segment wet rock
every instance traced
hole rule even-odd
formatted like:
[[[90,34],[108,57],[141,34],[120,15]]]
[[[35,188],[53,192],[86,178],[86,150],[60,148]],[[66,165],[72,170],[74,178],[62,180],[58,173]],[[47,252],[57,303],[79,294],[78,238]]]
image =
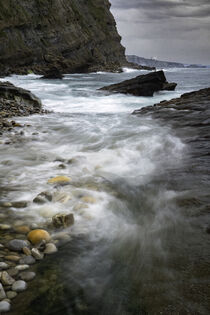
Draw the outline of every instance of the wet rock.
[[[52,194],[50,192],[46,191],[44,192],[42,192],[36,196],[33,200],[33,202],[39,204],[43,204],[47,202],[48,201],[52,201]]]
[[[52,201],[55,202],[66,203],[71,199],[71,195],[65,192],[58,192],[60,191],[56,192],[53,195],[53,197]]]
[[[75,205],[73,209],[75,211],[79,211],[83,209],[88,208],[88,205],[87,205],[83,203],[79,203]]]
[[[35,245],[40,243],[41,241],[45,240],[47,243],[50,239],[50,235],[47,231],[40,229],[35,229],[37,230],[32,230],[28,235],[27,237],[29,241],[33,244],[35,244]]]
[[[7,298],[11,300],[15,298],[17,295],[17,293],[13,291],[7,291],[6,296],[7,294]]]
[[[29,269],[29,265],[25,264],[26,265],[19,265],[14,268],[18,271],[23,271]]]
[[[58,176],[53,178],[52,178],[48,180],[48,183],[51,184],[57,184],[61,185],[69,183],[71,180],[72,179],[66,176]]]
[[[25,234],[29,233],[30,229],[28,226],[18,226],[14,228],[14,229],[16,233]]]
[[[4,224],[0,224],[0,230],[7,230],[11,229],[11,225]]]
[[[17,269],[13,268],[7,270],[8,274],[12,277],[15,277],[19,272]]]
[[[9,202],[2,202],[1,204],[0,202],[0,206],[3,207],[8,208],[12,207],[12,204]]]
[[[21,257],[13,255],[9,255],[4,257],[6,258],[4,259],[11,261],[17,262],[21,259],[19,258]]]
[[[27,271],[29,272],[25,271],[27,272],[21,272],[20,275],[21,280],[27,281],[31,281],[36,275],[36,273],[35,272],[31,272]]]
[[[46,244],[46,247],[44,251],[44,254],[52,254],[56,252],[57,252],[57,246],[56,248],[55,244],[51,243],[47,243],[49,244]]]
[[[8,312],[9,311],[11,307],[10,303],[9,303],[6,301],[1,301],[0,304],[0,312]]]
[[[167,90],[174,90],[177,84],[176,83],[172,83],[170,84],[167,82],[163,71],[158,71],[156,72],[152,72],[148,74],[144,75],[141,75],[129,80],[124,81],[119,83],[110,85],[102,88],[99,90],[103,90],[116,93],[131,94],[137,96],[153,96],[154,92],[155,92],[166,89]]]
[[[70,226],[74,224],[74,216],[71,212],[71,214],[64,214],[60,213],[53,216],[52,221],[53,226],[57,228],[65,227],[63,228],[65,228]]]
[[[44,256],[44,254],[40,252],[37,248],[33,248],[31,251],[33,256],[36,260],[42,260]]]
[[[29,247],[27,246],[29,245],[27,241],[16,239],[12,239],[14,240],[9,241],[7,246],[10,250],[15,251],[23,251],[21,250],[25,247]]]
[[[4,299],[5,297],[6,299],[6,294],[3,287],[1,283],[0,284],[0,301]]]
[[[17,280],[19,281],[15,281],[12,286],[12,291],[19,292],[26,290],[27,286],[26,282],[22,280]]]
[[[27,256],[30,256],[31,255],[31,251],[28,247],[24,247],[23,249],[23,253]]]
[[[3,285],[9,285],[9,286],[13,284],[15,280],[5,271],[3,271],[1,275],[1,281]]]
[[[0,270],[4,270],[9,268],[9,265],[8,264],[4,262],[0,262]]]
[[[12,207],[17,208],[24,208],[28,206],[28,202],[26,201],[19,201],[15,202],[12,202]]]
[[[68,232],[59,232],[61,233],[56,233],[53,237],[54,240],[57,241],[55,240],[63,241],[67,242],[71,240],[71,237]]]
[[[63,79],[63,76],[61,72],[57,67],[53,66],[47,70],[44,75],[44,76],[41,77],[41,79]]]
[[[85,196],[81,198],[82,201],[88,203],[92,203],[93,204],[97,202],[95,198],[91,196]]]
[[[25,265],[26,264],[27,265],[31,265],[35,263],[35,259],[30,255],[29,255],[25,257],[20,260],[19,263]]]

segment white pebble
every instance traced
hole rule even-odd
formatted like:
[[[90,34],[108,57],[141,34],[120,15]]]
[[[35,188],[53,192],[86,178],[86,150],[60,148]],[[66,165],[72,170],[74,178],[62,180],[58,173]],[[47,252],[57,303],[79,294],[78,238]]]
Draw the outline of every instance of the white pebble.
[[[29,269],[29,265],[25,265],[27,264],[23,265],[18,265],[14,268],[19,271],[23,271],[27,269]]]
[[[0,312],[6,312],[10,310],[10,303],[9,303],[5,301],[1,301],[0,304]]]
[[[12,286],[12,290],[16,292],[20,292],[25,290],[27,287],[27,286],[26,282],[22,280],[17,280],[19,281],[15,281]]]

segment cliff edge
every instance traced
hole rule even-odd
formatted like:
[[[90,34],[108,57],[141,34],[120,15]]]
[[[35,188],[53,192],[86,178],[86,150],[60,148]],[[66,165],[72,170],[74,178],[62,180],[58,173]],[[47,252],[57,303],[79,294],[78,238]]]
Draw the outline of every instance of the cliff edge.
[[[124,47],[120,44],[121,38],[117,31],[115,21],[110,11],[110,4],[108,0],[9,0],[11,1],[0,0],[0,75],[7,75],[11,73],[26,74],[32,71],[38,74],[42,74],[49,70],[52,66],[57,68],[63,73],[87,72],[100,70],[107,71],[119,71],[122,65],[126,64],[125,51]]]

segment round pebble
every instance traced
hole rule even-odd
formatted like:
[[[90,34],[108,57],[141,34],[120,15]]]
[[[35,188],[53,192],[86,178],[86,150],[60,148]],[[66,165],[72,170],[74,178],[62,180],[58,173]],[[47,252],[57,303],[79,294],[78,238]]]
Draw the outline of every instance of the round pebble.
[[[4,270],[8,268],[10,266],[8,264],[4,262],[0,262],[0,270]]]
[[[56,252],[57,252],[57,246],[56,248],[55,244],[51,243],[47,243],[49,244],[46,244],[46,247],[44,251],[45,254],[52,254]]]
[[[17,280],[19,281],[15,281],[12,286],[12,291],[19,292],[24,291],[27,287],[27,286],[26,282],[22,280]]]
[[[5,271],[3,271],[1,275],[1,281],[3,285],[11,285],[13,284],[15,280]]]
[[[29,265],[25,265],[27,264],[23,265],[19,265],[14,268],[19,271],[23,271],[27,269],[29,269]]]
[[[11,300],[15,298],[17,295],[17,293],[13,291],[7,291],[6,296],[7,294],[7,298]]]
[[[23,240],[15,239],[14,239],[8,242],[8,248],[13,251],[23,251],[21,250],[25,247],[28,247],[28,242]]]
[[[35,263],[37,261],[30,255],[28,256],[27,256],[23,258],[19,261],[20,264],[24,264],[31,265]]]
[[[35,272],[29,272],[31,271],[27,272],[21,272],[20,275],[21,280],[28,281],[32,280],[36,276]]]
[[[3,230],[7,230],[11,229],[11,226],[6,224],[0,224],[0,229]]]
[[[35,229],[37,230],[33,230],[29,233],[27,237],[29,241],[33,244],[38,244],[42,241],[44,241],[42,240],[48,241],[50,240],[50,236],[48,232],[44,230],[40,229]]]
[[[11,255],[7,255],[9,256],[5,256],[6,261],[7,260],[16,262],[20,260],[20,257],[19,256]]]
[[[26,234],[29,233],[30,230],[28,226],[17,226],[16,228],[15,226],[15,231],[18,233],[22,234]]]
[[[6,301],[1,301],[0,304],[0,312],[6,312],[10,310],[10,303],[9,303]]]

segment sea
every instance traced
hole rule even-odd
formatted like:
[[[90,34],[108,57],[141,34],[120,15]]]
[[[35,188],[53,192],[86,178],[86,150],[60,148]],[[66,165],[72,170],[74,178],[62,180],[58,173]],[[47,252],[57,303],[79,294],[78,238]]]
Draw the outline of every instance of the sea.
[[[99,315],[210,314],[210,237],[206,230],[210,221],[210,182],[209,165],[205,165],[205,174],[200,181],[198,174],[194,177],[190,145],[167,121],[163,123],[149,115],[131,115],[134,110],[178,97],[182,94],[210,86],[210,69],[164,69],[167,80],[178,84],[175,91],[163,91],[155,93],[153,97],[138,97],[120,94],[112,94],[97,90],[106,85],[119,82],[148,72],[125,68],[123,73],[109,73],[101,72],[85,74],[66,74],[63,80],[45,80],[34,74],[24,76],[14,75],[3,79],[18,86],[29,90],[41,99],[43,107],[50,112],[48,114],[14,118],[18,123],[27,125],[20,134],[12,132],[2,136],[0,144],[0,184],[2,201],[29,201],[28,207],[20,209],[13,208],[8,212],[7,224],[18,220],[36,226],[46,226],[56,213],[74,213],[75,225],[61,232],[70,236],[56,254],[40,263],[37,278],[30,286],[31,295],[14,303],[14,314],[37,314],[48,315],[52,314],[75,315],[86,314]],[[32,202],[39,193],[54,189],[69,195],[67,203],[51,202],[41,205]],[[50,178],[61,175],[71,177],[70,185],[54,188],[47,183]],[[202,159],[198,168],[203,175]],[[9,141],[11,145],[4,145],[5,141]],[[85,202],[86,196],[91,197]]]

